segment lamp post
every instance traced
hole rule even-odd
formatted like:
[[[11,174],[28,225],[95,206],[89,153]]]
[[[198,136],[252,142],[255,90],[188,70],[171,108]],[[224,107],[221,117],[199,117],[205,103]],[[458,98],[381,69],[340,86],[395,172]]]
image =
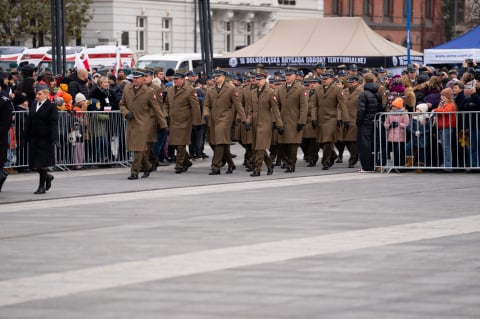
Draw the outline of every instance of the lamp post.
[[[52,59],[52,72],[55,74],[60,74],[65,75],[66,71],[66,62],[65,41],[66,43],[65,34],[65,27],[64,4],[64,0],[50,0],[51,8],[51,17]]]
[[[410,22],[411,24],[411,0],[407,0],[407,15],[406,19],[407,19],[406,23],[407,33],[407,60],[409,65],[411,62],[411,53],[410,55],[411,46],[410,31],[411,27]]]
[[[210,0],[198,0],[199,19],[200,25],[201,48],[202,60],[204,61],[203,68],[204,74],[206,74],[212,70],[213,61],[212,46],[211,25],[210,4]]]

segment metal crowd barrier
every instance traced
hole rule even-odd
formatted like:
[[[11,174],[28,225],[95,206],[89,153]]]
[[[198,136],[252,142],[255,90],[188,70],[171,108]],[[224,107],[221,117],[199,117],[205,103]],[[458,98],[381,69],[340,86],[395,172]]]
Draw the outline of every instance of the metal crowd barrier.
[[[58,117],[58,130],[60,147],[56,149],[56,167],[61,170],[78,169],[88,166],[97,166],[112,165],[129,166],[129,153],[126,147],[126,123],[119,111],[103,112],[69,112],[61,111]],[[18,168],[29,166],[28,159],[28,149],[27,144],[23,139],[23,134],[25,126],[25,120],[29,112],[25,111],[14,112],[15,118],[14,123],[17,147],[13,150],[12,161],[8,162],[6,167]]]
[[[479,154],[480,142],[480,112],[464,112],[438,113],[434,112],[422,113],[407,112],[403,113],[386,112],[375,115],[374,158],[376,171],[387,172],[405,170],[415,170],[419,173],[425,170],[442,170],[448,172],[455,170],[463,170],[480,169],[480,158]],[[391,123],[396,122],[402,123],[401,114],[406,114],[408,119],[408,125]]]

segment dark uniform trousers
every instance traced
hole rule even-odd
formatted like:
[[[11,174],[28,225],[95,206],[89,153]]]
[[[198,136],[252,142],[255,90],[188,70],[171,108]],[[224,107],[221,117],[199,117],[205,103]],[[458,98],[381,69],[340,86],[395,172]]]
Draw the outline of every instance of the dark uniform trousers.
[[[273,163],[271,159],[267,154],[266,150],[255,150],[254,153],[254,167],[255,171],[260,172],[262,167],[263,162],[265,162],[265,163],[268,168],[272,168],[273,167]]]
[[[327,166],[331,166],[332,164],[337,158],[338,157],[335,151],[334,150],[334,143],[332,142],[327,142],[323,144],[322,149],[323,151],[322,164],[324,167]]]
[[[147,171],[151,170],[152,166],[148,159],[148,150],[144,150],[146,151],[135,151],[134,154],[134,158],[131,169],[131,174],[134,175],[138,175],[138,174],[143,166]]]
[[[318,162],[319,156],[318,157],[319,147],[315,138],[303,138],[302,142],[304,146],[304,149],[306,160],[310,163],[314,164]]]
[[[190,160],[190,156],[188,152],[187,151],[187,146],[185,145],[176,145],[176,153],[177,151],[176,160],[176,168],[186,168],[191,164]]]
[[[148,161],[154,166],[158,166],[159,162],[159,160],[157,156],[154,151],[154,148],[155,142],[147,142],[147,149],[146,151],[148,155],[147,156]]]
[[[218,144],[216,145],[212,145],[212,147],[214,151],[214,155],[212,161],[212,169],[216,171],[219,171],[221,166],[222,166],[222,160],[225,159],[229,167],[233,167],[235,166],[230,152],[230,145],[226,144]]]
[[[350,156],[348,164],[351,165],[355,165],[358,161],[358,157],[357,142],[355,141],[347,141],[345,142],[344,142],[350,154]]]
[[[296,165],[297,157],[297,155],[299,144],[280,144],[281,150],[285,160],[287,163],[287,167],[290,168],[294,169]]]

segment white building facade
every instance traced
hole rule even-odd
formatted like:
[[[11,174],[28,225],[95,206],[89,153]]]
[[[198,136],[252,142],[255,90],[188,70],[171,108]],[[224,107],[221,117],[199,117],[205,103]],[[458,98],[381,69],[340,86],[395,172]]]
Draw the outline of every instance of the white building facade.
[[[144,54],[200,52],[200,36],[199,32],[197,7],[196,0],[181,0],[165,1],[157,0],[143,1],[121,0],[94,0],[91,6],[93,18],[83,33],[82,41],[84,45],[92,46],[99,45],[126,45],[136,51],[139,56]],[[212,27],[212,45],[214,54],[224,54],[253,43],[270,31],[277,19],[323,17],[323,0],[226,0],[222,1],[210,0]]]

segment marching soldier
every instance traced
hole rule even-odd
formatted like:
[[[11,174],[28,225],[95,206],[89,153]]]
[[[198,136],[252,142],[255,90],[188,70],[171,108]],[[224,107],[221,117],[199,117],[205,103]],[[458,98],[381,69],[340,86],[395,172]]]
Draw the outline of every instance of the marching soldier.
[[[145,168],[144,174],[140,177],[145,178],[149,176],[152,166],[148,160],[148,154],[146,153],[148,136],[150,131],[151,115],[151,109],[154,112],[157,123],[161,129],[167,129],[167,125],[164,112],[163,112],[159,102],[159,97],[153,88],[148,87],[143,84],[144,78],[144,74],[138,71],[132,73],[133,83],[124,88],[124,92],[119,105],[121,111],[127,122],[127,149],[134,152],[134,159],[131,169],[131,175],[127,178],[130,180],[138,179],[138,174],[143,164]]]
[[[316,97],[313,108],[317,115],[319,128],[317,132],[317,143],[322,144],[323,156],[322,160],[323,170],[328,170],[334,163],[337,156],[333,148],[336,139],[335,134],[337,126],[341,126],[343,124],[345,128],[349,128],[349,121],[341,87],[335,85],[333,75],[331,72],[326,72],[322,78],[322,84],[315,92]]]
[[[147,148],[146,152],[148,161],[152,164],[152,170],[155,170],[157,166],[161,166],[158,157],[154,151],[154,146],[158,139],[157,132],[157,122],[155,113],[153,109],[150,109],[150,122],[148,125],[150,129],[147,139]],[[142,72],[144,75],[144,85],[152,89],[156,92],[160,106],[165,115],[165,110],[163,104],[162,92],[159,88],[155,87],[152,83],[154,76],[154,70],[146,69]]]
[[[287,167],[284,173],[290,173],[295,172],[295,168],[296,164],[298,147],[302,140],[302,131],[305,125],[308,109],[308,94],[304,86],[297,83],[296,81],[296,72],[292,69],[288,69],[285,71],[286,77],[286,84],[280,87],[277,94],[281,110],[281,117],[283,124],[283,129],[278,130],[280,136],[278,140],[283,156],[287,163]]]
[[[309,98],[307,118],[305,129],[303,132],[303,137],[302,142],[305,155],[305,159],[308,163],[308,167],[315,167],[318,160],[318,149],[316,141],[317,132],[318,124],[317,116],[316,112],[312,112],[314,100],[315,100],[315,89],[320,86],[320,79],[315,77],[310,80],[310,84],[308,92]]]
[[[283,130],[283,124],[278,107],[277,98],[274,90],[268,87],[266,82],[267,74],[265,73],[257,73],[256,78],[257,88],[250,91],[251,97],[251,101],[249,109],[249,115],[252,119],[253,144],[252,146],[254,154],[254,169],[250,176],[255,177],[260,175],[262,165],[264,161],[267,168],[267,175],[273,174],[273,163],[266,151],[270,146],[272,138],[272,123],[275,122],[279,131]]]
[[[235,109],[240,119],[240,121],[246,123],[247,120],[243,109],[240,102],[239,95],[235,87],[225,82],[225,71],[221,70],[215,70],[214,75],[215,85],[207,90],[204,106],[204,119],[208,126],[208,139],[214,150],[214,155],[212,160],[211,171],[208,175],[219,175],[222,164],[222,160],[225,154],[225,159],[228,164],[227,174],[231,174],[236,167],[232,159],[229,148],[231,141],[231,127],[234,116],[233,109]],[[248,128],[252,124],[246,124]]]
[[[166,107],[170,122],[169,128],[170,138],[170,144],[176,148],[177,153],[176,160],[175,173],[179,174],[187,171],[192,165],[189,154],[187,151],[187,146],[191,141],[192,124],[195,130],[200,130],[202,124],[200,108],[198,97],[196,91],[191,84],[186,81],[184,74],[176,72],[173,77],[174,85],[167,89]]]
[[[348,112],[348,116],[350,121],[350,127],[344,127],[343,138],[343,142],[349,151],[350,157],[348,163],[348,168],[353,168],[358,160],[357,144],[356,142],[357,138],[357,134],[356,119],[358,108],[358,102],[359,96],[362,91],[362,87],[359,83],[359,78],[355,76],[351,76],[348,80],[348,88],[344,89],[344,94],[346,107]]]

